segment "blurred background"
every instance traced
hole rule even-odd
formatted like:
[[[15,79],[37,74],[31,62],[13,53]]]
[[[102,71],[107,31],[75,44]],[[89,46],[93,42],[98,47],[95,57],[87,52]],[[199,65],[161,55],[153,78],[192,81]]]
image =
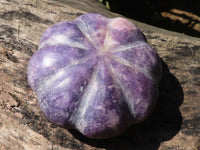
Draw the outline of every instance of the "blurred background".
[[[104,4],[109,9],[114,12],[119,13],[125,16],[135,20],[149,24],[155,26],[178,32],[192,36],[199,37],[200,37],[200,0],[96,0]]]

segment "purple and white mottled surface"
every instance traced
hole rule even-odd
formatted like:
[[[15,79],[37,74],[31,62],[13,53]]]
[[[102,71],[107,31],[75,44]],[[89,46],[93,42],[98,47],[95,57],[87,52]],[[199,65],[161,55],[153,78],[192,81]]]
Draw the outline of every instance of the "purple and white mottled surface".
[[[133,24],[127,20],[122,18],[107,18],[101,15],[89,13],[80,16],[73,21],[66,21],[58,23],[50,27],[43,35],[40,42],[38,51],[32,57],[29,63],[28,70],[28,80],[31,87],[37,94],[40,106],[47,118],[54,123],[67,128],[72,128],[76,129],[88,137],[95,138],[108,138],[119,134],[131,125],[139,122],[145,119],[150,115],[154,108],[158,97],[158,83],[161,77],[161,65],[160,60],[155,50],[148,45],[142,32]]]

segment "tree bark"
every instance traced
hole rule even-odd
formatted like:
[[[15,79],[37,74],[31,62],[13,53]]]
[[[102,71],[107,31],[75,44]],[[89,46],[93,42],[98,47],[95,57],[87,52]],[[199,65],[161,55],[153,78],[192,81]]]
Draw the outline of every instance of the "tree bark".
[[[181,150],[200,149],[200,90],[200,39],[161,29],[131,20],[143,31],[150,45],[156,49],[162,60],[163,70],[163,76],[159,86],[160,94],[157,106],[151,117],[142,123],[131,127],[123,135],[111,139],[101,140],[88,139],[77,132],[73,130],[67,130],[54,125],[47,120],[41,111],[37,103],[37,98],[34,92],[30,88],[27,81],[27,67],[29,59],[37,49],[39,40],[43,32],[50,26],[57,22],[65,20],[72,20],[83,13],[92,12],[100,13],[108,17],[116,17],[121,15],[111,12],[100,3],[93,0],[59,0],[55,1],[51,0],[1,0],[0,3],[0,149],[16,149],[20,150],[41,149],[41,150],[52,149],[66,150],[67,149],[81,149],[85,150],[92,149],[131,149],[148,149],[179,149]]]

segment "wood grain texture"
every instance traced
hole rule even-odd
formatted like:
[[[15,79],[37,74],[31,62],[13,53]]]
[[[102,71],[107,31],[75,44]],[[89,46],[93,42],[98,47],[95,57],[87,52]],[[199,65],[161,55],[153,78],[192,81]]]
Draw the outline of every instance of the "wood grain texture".
[[[88,139],[73,130],[69,131],[51,124],[43,115],[37,103],[37,98],[28,85],[26,72],[28,62],[33,53],[37,50],[39,40],[43,32],[51,25],[57,22],[65,20],[72,20],[83,13],[92,12],[97,12],[109,17],[121,16],[120,15],[110,12],[101,4],[92,0],[60,0],[56,1],[50,0],[1,0],[0,3],[0,149],[15,149],[22,150],[39,149],[43,150],[50,149],[58,149],[62,150],[73,149],[81,149],[85,150],[92,149],[111,149],[115,150],[119,149],[154,150],[158,149],[162,150],[169,149],[185,150],[200,149],[200,53],[200,39],[187,36],[153,27],[134,21],[144,32],[150,45],[155,48],[161,57],[164,70],[162,79],[159,87],[160,91],[159,101],[155,111],[149,119],[142,123],[131,127],[122,135],[113,139],[101,140],[94,140]]]

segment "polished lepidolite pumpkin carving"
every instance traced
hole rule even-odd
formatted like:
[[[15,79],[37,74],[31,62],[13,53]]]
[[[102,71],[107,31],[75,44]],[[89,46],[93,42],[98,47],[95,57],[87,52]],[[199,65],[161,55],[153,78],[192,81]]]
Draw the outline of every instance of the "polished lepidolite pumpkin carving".
[[[123,18],[107,18],[99,14],[88,13],[80,16],[72,21],[63,21],[52,26],[45,32],[41,38],[38,50],[30,60],[28,68],[28,80],[31,87],[37,94],[39,103],[42,110],[49,120],[58,125],[77,130],[88,137],[95,138],[108,138],[119,134],[131,125],[139,122],[147,118],[153,110],[158,97],[158,85],[161,75],[161,64],[157,52],[148,45],[143,34],[134,24]]]

